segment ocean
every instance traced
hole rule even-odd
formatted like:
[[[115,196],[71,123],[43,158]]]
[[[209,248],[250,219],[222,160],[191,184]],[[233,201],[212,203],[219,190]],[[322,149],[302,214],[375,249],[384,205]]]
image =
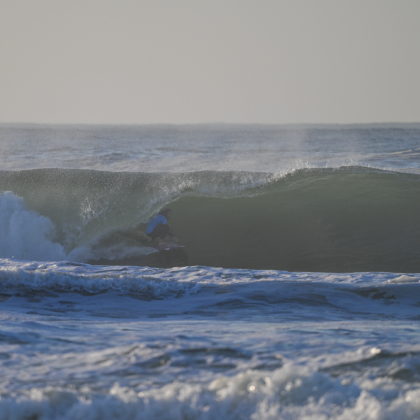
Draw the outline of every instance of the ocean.
[[[64,125],[0,124],[0,420],[185,420],[420,419],[420,124],[320,125]],[[172,209],[171,229],[185,248],[159,252],[145,243],[145,229],[149,220],[162,208]]]

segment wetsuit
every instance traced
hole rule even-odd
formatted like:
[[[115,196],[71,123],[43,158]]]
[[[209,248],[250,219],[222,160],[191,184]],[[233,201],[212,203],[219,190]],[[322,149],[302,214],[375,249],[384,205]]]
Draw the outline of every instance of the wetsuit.
[[[168,234],[172,237],[174,236],[167,224],[167,220],[165,216],[161,214],[159,214],[152,219],[147,227],[146,231],[146,235],[154,240],[159,237],[162,239]]]

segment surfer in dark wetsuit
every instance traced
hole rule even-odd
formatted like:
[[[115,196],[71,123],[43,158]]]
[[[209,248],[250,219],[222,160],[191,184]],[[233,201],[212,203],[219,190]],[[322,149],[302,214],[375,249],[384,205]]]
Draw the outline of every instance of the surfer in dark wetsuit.
[[[163,240],[166,235],[171,236],[176,243],[178,240],[173,234],[168,226],[167,222],[171,217],[172,213],[171,209],[164,209],[159,212],[159,214],[152,219],[148,225],[146,231],[146,235],[150,237],[149,242],[153,242],[156,238],[160,238],[159,244],[164,244]]]

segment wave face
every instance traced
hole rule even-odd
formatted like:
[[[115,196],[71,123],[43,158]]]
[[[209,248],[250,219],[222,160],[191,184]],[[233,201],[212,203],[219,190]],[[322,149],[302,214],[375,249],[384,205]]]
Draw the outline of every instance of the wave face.
[[[419,238],[420,234],[420,175],[389,172],[363,167],[343,167],[338,169],[304,169],[285,174],[249,172],[119,173],[79,170],[46,169],[0,173],[1,230],[0,257],[14,257],[20,259],[90,261],[158,266],[162,263],[156,254],[142,244],[145,224],[156,211],[164,206],[170,206],[173,211],[171,227],[186,248],[189,264],[241,268],[336,272],[371,271],[420,272]]]

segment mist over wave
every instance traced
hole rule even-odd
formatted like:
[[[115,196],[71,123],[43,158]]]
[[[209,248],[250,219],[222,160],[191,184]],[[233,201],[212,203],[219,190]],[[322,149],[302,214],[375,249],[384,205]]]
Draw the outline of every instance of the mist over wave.
[[[420,145],[419,140],[420,124],[309,125],[210,124],[190,125],[50,125],[25,124],[0,124],[0,169],[7,170],[39,169],[43,168],[90,169],[115,172],[154,173],[158,172],[227,171],[268,172],[289,171],[304,164],[313,167],[338,167],[349,164],[420,173]]]
[[[350,166],[337,169],[303,169],[281,174],[251,172],[127,173],[48,169],[0,173],[0,206],[5,209],[1,214],[0,226],[4,233],[0,247],[1,257],[14,257],[19,259],[91,261],[159,266],[156,254],[143,245],[145,225],[151,216],[164,206],[171,206],[174,215],[170,223],[176,234],[186,246],[190,265],[205,265],[237,268],[272,269],[295,271],[380,271],[413,272],[420,271],[419,239],[420,175],[377,170],[372,168]]]

